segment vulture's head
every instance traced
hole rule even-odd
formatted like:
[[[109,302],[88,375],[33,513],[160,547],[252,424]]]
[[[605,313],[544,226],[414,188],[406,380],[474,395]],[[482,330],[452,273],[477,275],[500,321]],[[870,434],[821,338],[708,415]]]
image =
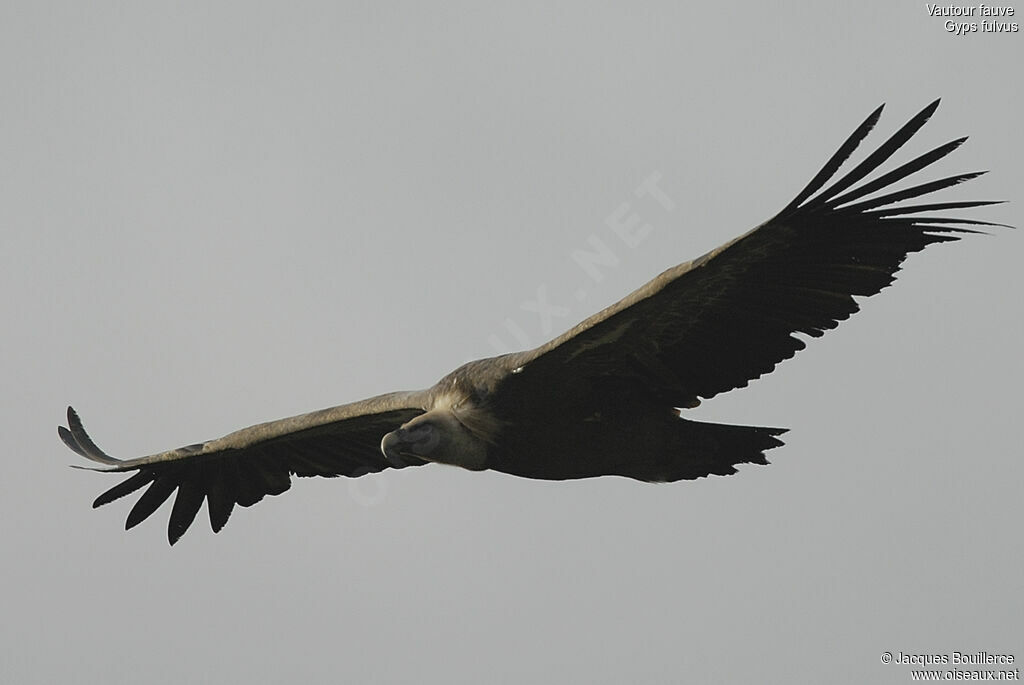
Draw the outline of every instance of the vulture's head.
[[[398,468],[419,460],[454,465],[473,470],[486,469],[488,446],[494,443],[495,433],[495,423],[490,413],[467,400],[456,404],[445,403],[413,419],[382,438],[381,449],[388,461]]]

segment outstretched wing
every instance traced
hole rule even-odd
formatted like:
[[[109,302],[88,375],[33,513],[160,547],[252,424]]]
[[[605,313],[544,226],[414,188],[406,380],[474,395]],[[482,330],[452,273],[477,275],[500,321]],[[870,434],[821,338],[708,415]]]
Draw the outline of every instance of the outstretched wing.
[[[690,407],[721,392],[740,387],[765,374],[806,345],[794,332],[818,337],[858,310],[854,296],[872,296],[891,283],[904,258],[932,243],[956,240],[956,233],[975,232],[965,226],[1001,224],[940,216],[933,212],[997,204],[993,202],[944,202],[904,205],[898,203],[934,193],[978,176],[984,171],[961,174],[867,198],[871,194],[886,189],[946,156],[967,139],[961,138],[938,147],[864,184],[854,187],[884,163],[918,131],[937,108],[938,99],[912,119],[856,167],[822,190],[880,118],[881,106],[862,123],[797,197],[772,219],[736,239],[692,261],[671,268],[613,306],[607,308],[545,345],[511,357],[508,364],[517,371],[506,378],[504,390],[570,383],[579,378],[607,377],[616,384],[633,380],[671,406]]]
[[[126,530],[147,518],[177,490],[168,526],[168,540],[173,545],[191,524],[206,499],[211,527],[216,533],[224,526],[236,504],[247,508],[267,496],[281,494],[290,487],[290,476],[356,477],[392,467],[380,451],[381,437],[423,412],[424,392],[398,392],[246,428],[214,440],[130,460],[115,459],[99,449],[86,432],[76,412],[68,407],[68,427],[57,428],[65,444],[78,454],[108,467],[93,470],[137,473],[100,495],[92,506],[97,507],[146,487],[127,517]]]

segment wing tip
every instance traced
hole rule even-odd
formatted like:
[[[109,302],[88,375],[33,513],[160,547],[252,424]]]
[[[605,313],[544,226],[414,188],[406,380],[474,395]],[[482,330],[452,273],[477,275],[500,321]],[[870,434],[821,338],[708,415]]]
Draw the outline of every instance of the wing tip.
[[[60,425],[57,428],[59,436],[66,446],[73,451],[81,456],[88,457],[75,435],[76,429],[81,429],[81,421],[77,413],[72,406],[68,405],[66,412],[68,427]]]
[[[113,457],[101,450],[87,433],[77,412],[69,405],[67,409],[67,427],[58,425],[58,435],[67,447],[79,455],[92,461],[108,465],[118,465],[123,461]]]
[[[834,208],[833,203],[839,196],[851,201],[870,191],[855,188],[844,195],[840,195],[887,161],[896,151],[904,146],[931,119],[942,99],[936,98],[914,116],[878,148],[859,164],[824,190],[820,189],[837,174],[849,156],[874,128],[880,118],[885,103],[876,108],[853,133],[798,196],[781,212],[780,216],[805,208]],[[968,137],[964,137],[938,148],[930,154],[941,152],[938,159],[959,147]],[[877,181],[867,184],[872,186]]]
[[[917,116],[923,116],[925,120],[926,120],[932,116],[939,106],[941,102],[941,97],[937,97],[922,110]]]

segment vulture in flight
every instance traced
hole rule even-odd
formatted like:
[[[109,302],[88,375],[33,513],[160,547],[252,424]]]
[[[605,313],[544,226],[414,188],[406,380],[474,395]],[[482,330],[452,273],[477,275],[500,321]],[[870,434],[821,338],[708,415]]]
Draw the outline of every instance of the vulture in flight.
[[[72,407],[58,433],[69,449],[103,466],[94,470],[133,474],[95,499],[94,508],[144,489],[127,516],[126,529],[136,526],[176,493],[169,517],[168,540],[173,545],[190,526],[205,500],[213,532],[226,524],[235,506],[247,507],[289,489],[291,476],[352,477],[435,462],[476,470],[489,469],[528,478],[558,480],[613,475],[660,482],[733,474],[738,464],[767,464],[765,452],[781,445],[783,429],[708,423],[681,418],[679,411],[760,378],[806,345],[796,334],[818,337],[858,310],[857,297],[872,296],[890,284],[906,255],[974,231],[966,226],[1002,224],[946,216],[942,213],[996,203],[987,201],[906,201],[930,195],[985,173],[964,173],[893,190],[892,185],[919,172],[958,148],[967,138],[955,139],[870,180],[864,181],[915,135],[937,109],[937,99],[844,175],[834,177],[879,119],[882,106],[868,116],[797,196],[770,220],[700,257],[671,268],[619,301],[537,348],[469,362],[425,390],[397,392],[245,428],[214,440],[124,461],[108,455],[92,441]]]

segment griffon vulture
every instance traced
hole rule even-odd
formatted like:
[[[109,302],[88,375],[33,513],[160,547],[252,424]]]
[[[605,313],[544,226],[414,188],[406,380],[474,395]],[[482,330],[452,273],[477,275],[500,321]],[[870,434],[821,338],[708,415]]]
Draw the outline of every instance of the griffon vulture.
[[[798,195],[770,220],[704,255],[669,269],[633,293],[536,349],[468,362],[425,390],[392,393],[243,429],[220,438],[134,459],[118,460],[98,448],[71,407],[59,435],[70,449],[114,472],[136,472],[95,499],[94,508],[145,488],[126,519],[131,529],[177,492],[169,518],[168,539],[173,545],[189,527],[205,499],[213,531],[223,528],[236,504],[246,507],[289,489],[291,476],[351,477],[434,462],[476,470],[490,469],[528,478],[557,480],[616,475],[647,481],[672,481],[735,473],[738,464],[767,464],[765,452],[781,445],[783,429],[707,423],[681,418],[680,410],[757,379],[806,345],[795,333],[818,337],[858,310],[856,298],[874,295],[891,283],[906,255],[974,231],[965,226],[1002,224],[942,216],[942,210],[958,210],[996,203],[984,201],[949,201],[903,204],[979,176],[982,172],[965,173],[890,191],[890,187],[955,151],[966,138],[955,139],[862,184],[925,124],[939,103],[930,104],[839,180],[832,179],[880,118],[882,106],[870,114]]]

